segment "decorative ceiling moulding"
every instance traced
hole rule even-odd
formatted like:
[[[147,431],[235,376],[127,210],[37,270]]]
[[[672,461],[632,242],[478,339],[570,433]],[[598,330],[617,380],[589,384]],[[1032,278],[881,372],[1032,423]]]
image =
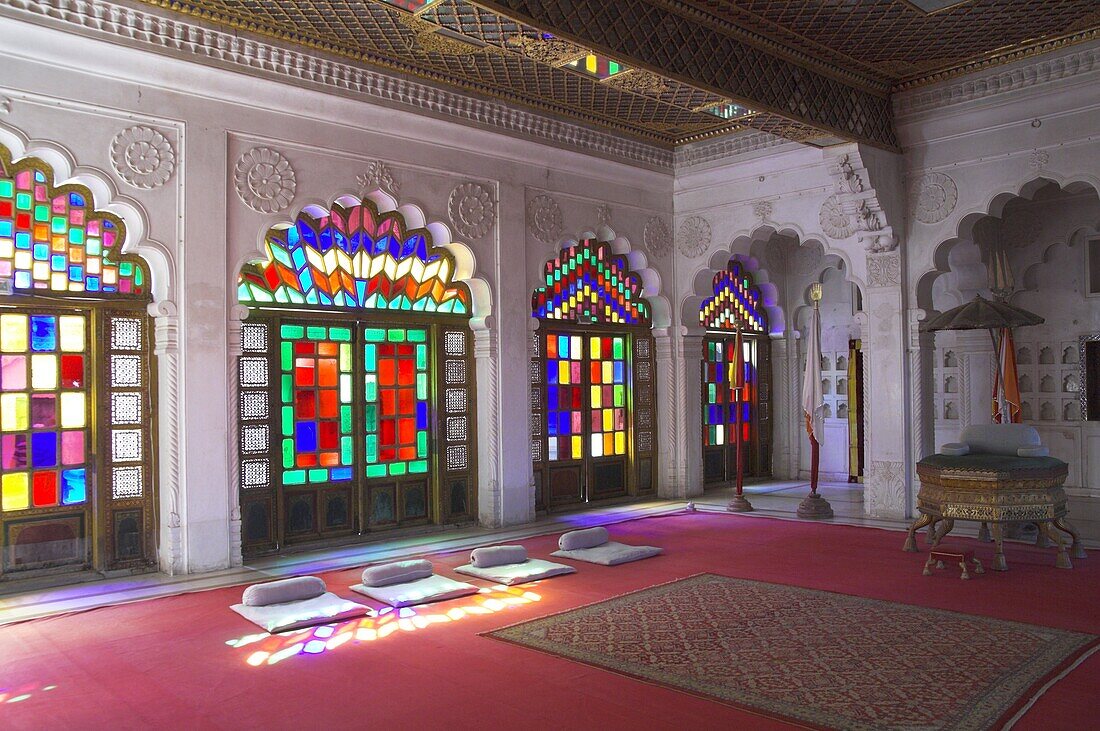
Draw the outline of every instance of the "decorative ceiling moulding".
[[[722,160],[738,155],[746,154],[787,144],[792,144],[790,140],[763,132],[745,132],[718,139],[676,148],[674,161],[675,169],[681,170],[716,160]]]
[[[895,113],[899,117],[912,115],[931,110],[938,110],[947,105],[969,102],[1017,90],[1051,83],[1090,73],[1100,74],[1100,47],[1095,46],[1035,59],[1029,63],[1021,63],[1009,69],[1003,69],[926,89],[916,89],[896,94],[893,98]]]
[[[113,139],[110,146],[110,155],[113,168],[120,178],[133,187],[140,189],[153,189],[162,186],[171,176],[175,168],[175,153],[168,139],[159,131],[150,127],[140,126],[133,126],[119,132]]]
[[[653,71],[741,101],[752,108],[777,115],[820,132],[830,132],[895,151],[898,147],[885,88],[877,93],[790,61],[790,53],[781,54],[742,39],[727,27],[718,28],[714,22],[701,22],[699,14],[683,12],[686,4],[656,0],[624,0],[587,5],[582,12],[566,12],[564,0],[479,0],[478,5],[612,56],[629,66]],[[624,24],[637,32],[623,33]]]
[[[447,117],[473,126],[486,127],[561,147],[570,148],[659,170],[671,170],[674,156],[670,149],[517,108],[509,104],[488,100],[400,77],[257,38],[102,0],[92,3],[75,0],[0,0],[0,14],[77,34],[272,79],[359,100],[378,100],[435,117]]]

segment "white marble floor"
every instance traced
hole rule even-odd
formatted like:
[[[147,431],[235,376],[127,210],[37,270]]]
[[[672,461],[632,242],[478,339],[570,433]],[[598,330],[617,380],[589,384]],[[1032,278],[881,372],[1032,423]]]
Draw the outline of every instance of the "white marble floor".
[[[0,595],[0,625],[43,616],[208,589],[252,583],[268,579],[347,568],[433,552],[465,551],[477,546],[522,539],[590,525],[607,524],[684,510],[685,501],[654,500],[642,503],[595,508],[548,516],[523,526],[494,530],[472,527],[259,559],[232,569],[196,575],[170,576],[158,573],[104,579],[77,584]],[[809,492],[808,482],[768,480],[746,484],[745,493],[755,509],[746,516],[797,520],[797,505]],[[834,517],[820,522],[905,531],[910,521],[871,518],[864,515],[862,484],[824,483],[818,489],[833,507]],[[1071,497],[1070,515],[1089,548],[1100,548],[1100,498]],[[698,510],[724,512],[734,488],[711,489],[691,501]],[[976,535],[977,523],[958,523],[954,531],[961,535]],[[903,539],[898,536],[899,550]]]

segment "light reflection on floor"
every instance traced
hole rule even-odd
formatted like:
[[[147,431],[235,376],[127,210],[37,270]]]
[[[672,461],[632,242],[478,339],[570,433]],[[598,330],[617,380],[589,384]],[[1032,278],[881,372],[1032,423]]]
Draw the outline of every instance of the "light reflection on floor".
[[[0,688],[0,703],[7,704],[21,702],[27,700],[37,693],[50,691],[55,689],[57,685],[48,685],[28,684],[15,688]]]
[[[492,614],[514,606],[520,606],[540,601],[541,595],[530,590],[538,581],[516,586],[497,585],[480,589],[478,594],[447,602],[448,608],[426,605],[397,609],[385,607],[375,615],[274,635],[265,632],[247,635],[226,642],[231,648],[249,648],[245,662],[252,666],[273,665],[289,658],[301,655],[317,655],[334,650],[348,643],[357,644],[377,641],[399,632],[410,632],[426,628],[432,625],[451,623],[468,616]]]

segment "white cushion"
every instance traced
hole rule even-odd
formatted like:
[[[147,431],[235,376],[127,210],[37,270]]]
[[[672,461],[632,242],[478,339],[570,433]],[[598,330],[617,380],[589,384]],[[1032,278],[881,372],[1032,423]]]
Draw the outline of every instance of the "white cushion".
[[[279,604],[313,598],[326,593],[326,586],[323,580],[314,576],[301,576],[252,585],[246,588],[242,597],[242,604],[249,606],[263,606]]]
[[[659,547],[630,545],[614,542],[608,542],[595,547],[571,550],[562,550],[556,551],[551,554],[556,557],[583,561],[608,566],[612,566],[639,560],[662,554],[663,550]]]
[[[284,603],[261,606],[251,606],[244,604],[232,605],[231,609],[243,617],[271,633],[293,630],[316,625],[342,621],[374,613],[369,607],[340,597],[334,594],[326,592],[316,597]]]
[[[527,559],[527,552],[525,547],[521,545],[501,545],[474,549],[471,554],[471,565],[481,568],[486,568],[501,565],[520,563]]]
[[[529,559],[525,562],[483,568],[469,564],[456,568],[456,572],[480,578],[504,585],[510,585],[528,582],[576,572],[574,567],[537,559]]]
[[[378,587],[405,583],[433,576],[433,567],[431,562],[426,560],[406,560],[372,566],[364,569],[361,577],[363,585]]]
[[[1017,452],[1017,456],[1024,457],[1045,457],[1049,456],[1049,449],[1045,446],[1027,446],[1025,447],[1018,447]]]
[[[608,543],[609,535],[606,528],[598,526],[592,528],[564,533],[559,539],[559,549],[564,550],[573,550],[591,548]]]
[[[961,441],[967,443],[971,453],[979,453],[1017,456],[1018,447],[1041,446],[1041,439],[1036,429],[1030,425],[1020,424],[981,424],[968,426],[962,430]]]
[[[940,453],[944,455],[953,456],[962,456],[967,455],[970,451],[969,445],[964,443],[949,443],[942,445]]]
[[[477,593],[479,589],[473,585],[457,581],[443,576],[434,575],[404,583],[381,586],[368,586],[361,584],[350,586],[351,590],[397,608],[413,605],[437,602]]]

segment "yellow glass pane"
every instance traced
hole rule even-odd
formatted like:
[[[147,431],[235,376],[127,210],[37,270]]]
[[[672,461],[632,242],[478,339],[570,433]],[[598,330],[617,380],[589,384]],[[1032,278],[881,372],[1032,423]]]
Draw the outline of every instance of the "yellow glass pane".
[[[5,314],[0,316],[0,350],[7,352],[24,352],[28,346],[27,338],[28,328],[26,315],[18,314]]]
[[[5,511],[23,510],[29,507],[29,478],[26,472],[4,474],[0,486],[0,507]]]
[[[596,457],[603,456],[603,442],[601,434],[592,434],[590,436],[591,456]]]
[[[86,419],[85,408],[85,394],[77,392],[63,392],[60,397],[61,421],[62,428],[81,428],[85,426]]]
[[[567,361],[562,360],[558,362],[559,371],[558,378],[558,382],[561,384],[570,384],[570,367]]]
[[[29,396],[24,393],[10,393],[0,395],[0,428],[4,431],[20,431],[28,428]]]
[[[602,419],[602,430],[606,432],[612,432],[614,427],[613,422],[613,409],[609,408],[603,410]]]
[[[596,336],[590,337],[590,356],[592,360],[599,360],[601,352],[600,342],[601,338]]]
[[[66,315],[59,318],[60,344],[60,350],[67,352],[83,352],[85,348],[85,321],[83,317]]]
[[[602,365],[602,383],[613,383],[613,362],[609,361],[604,361]]]
[[[614,434],[615,440],[615,454],[620,455],[624,455],[626,452],[626,435],[624,431],[619,431]]]
[[[346,372],[352,371],[352,345],[345,343],[340,345],[340,370]]]
[[[591,398],[591,408],[598,409],[602,407],[601,399],[601,386],[590,386]]]
[[[614,441],[613,434],[608,433],[603,435],[604,453],[606,456],[610,456],[614,454]]]
[[[583,456],[583,437],[578,435],[572,436],[572,455],[573,459],[581,459]]]
[[[49,390],[56,389],[58,384],[58,363],[56,355],[48,354],[32,354],[31,359],[31,384],[33,389],[40,390]]]

